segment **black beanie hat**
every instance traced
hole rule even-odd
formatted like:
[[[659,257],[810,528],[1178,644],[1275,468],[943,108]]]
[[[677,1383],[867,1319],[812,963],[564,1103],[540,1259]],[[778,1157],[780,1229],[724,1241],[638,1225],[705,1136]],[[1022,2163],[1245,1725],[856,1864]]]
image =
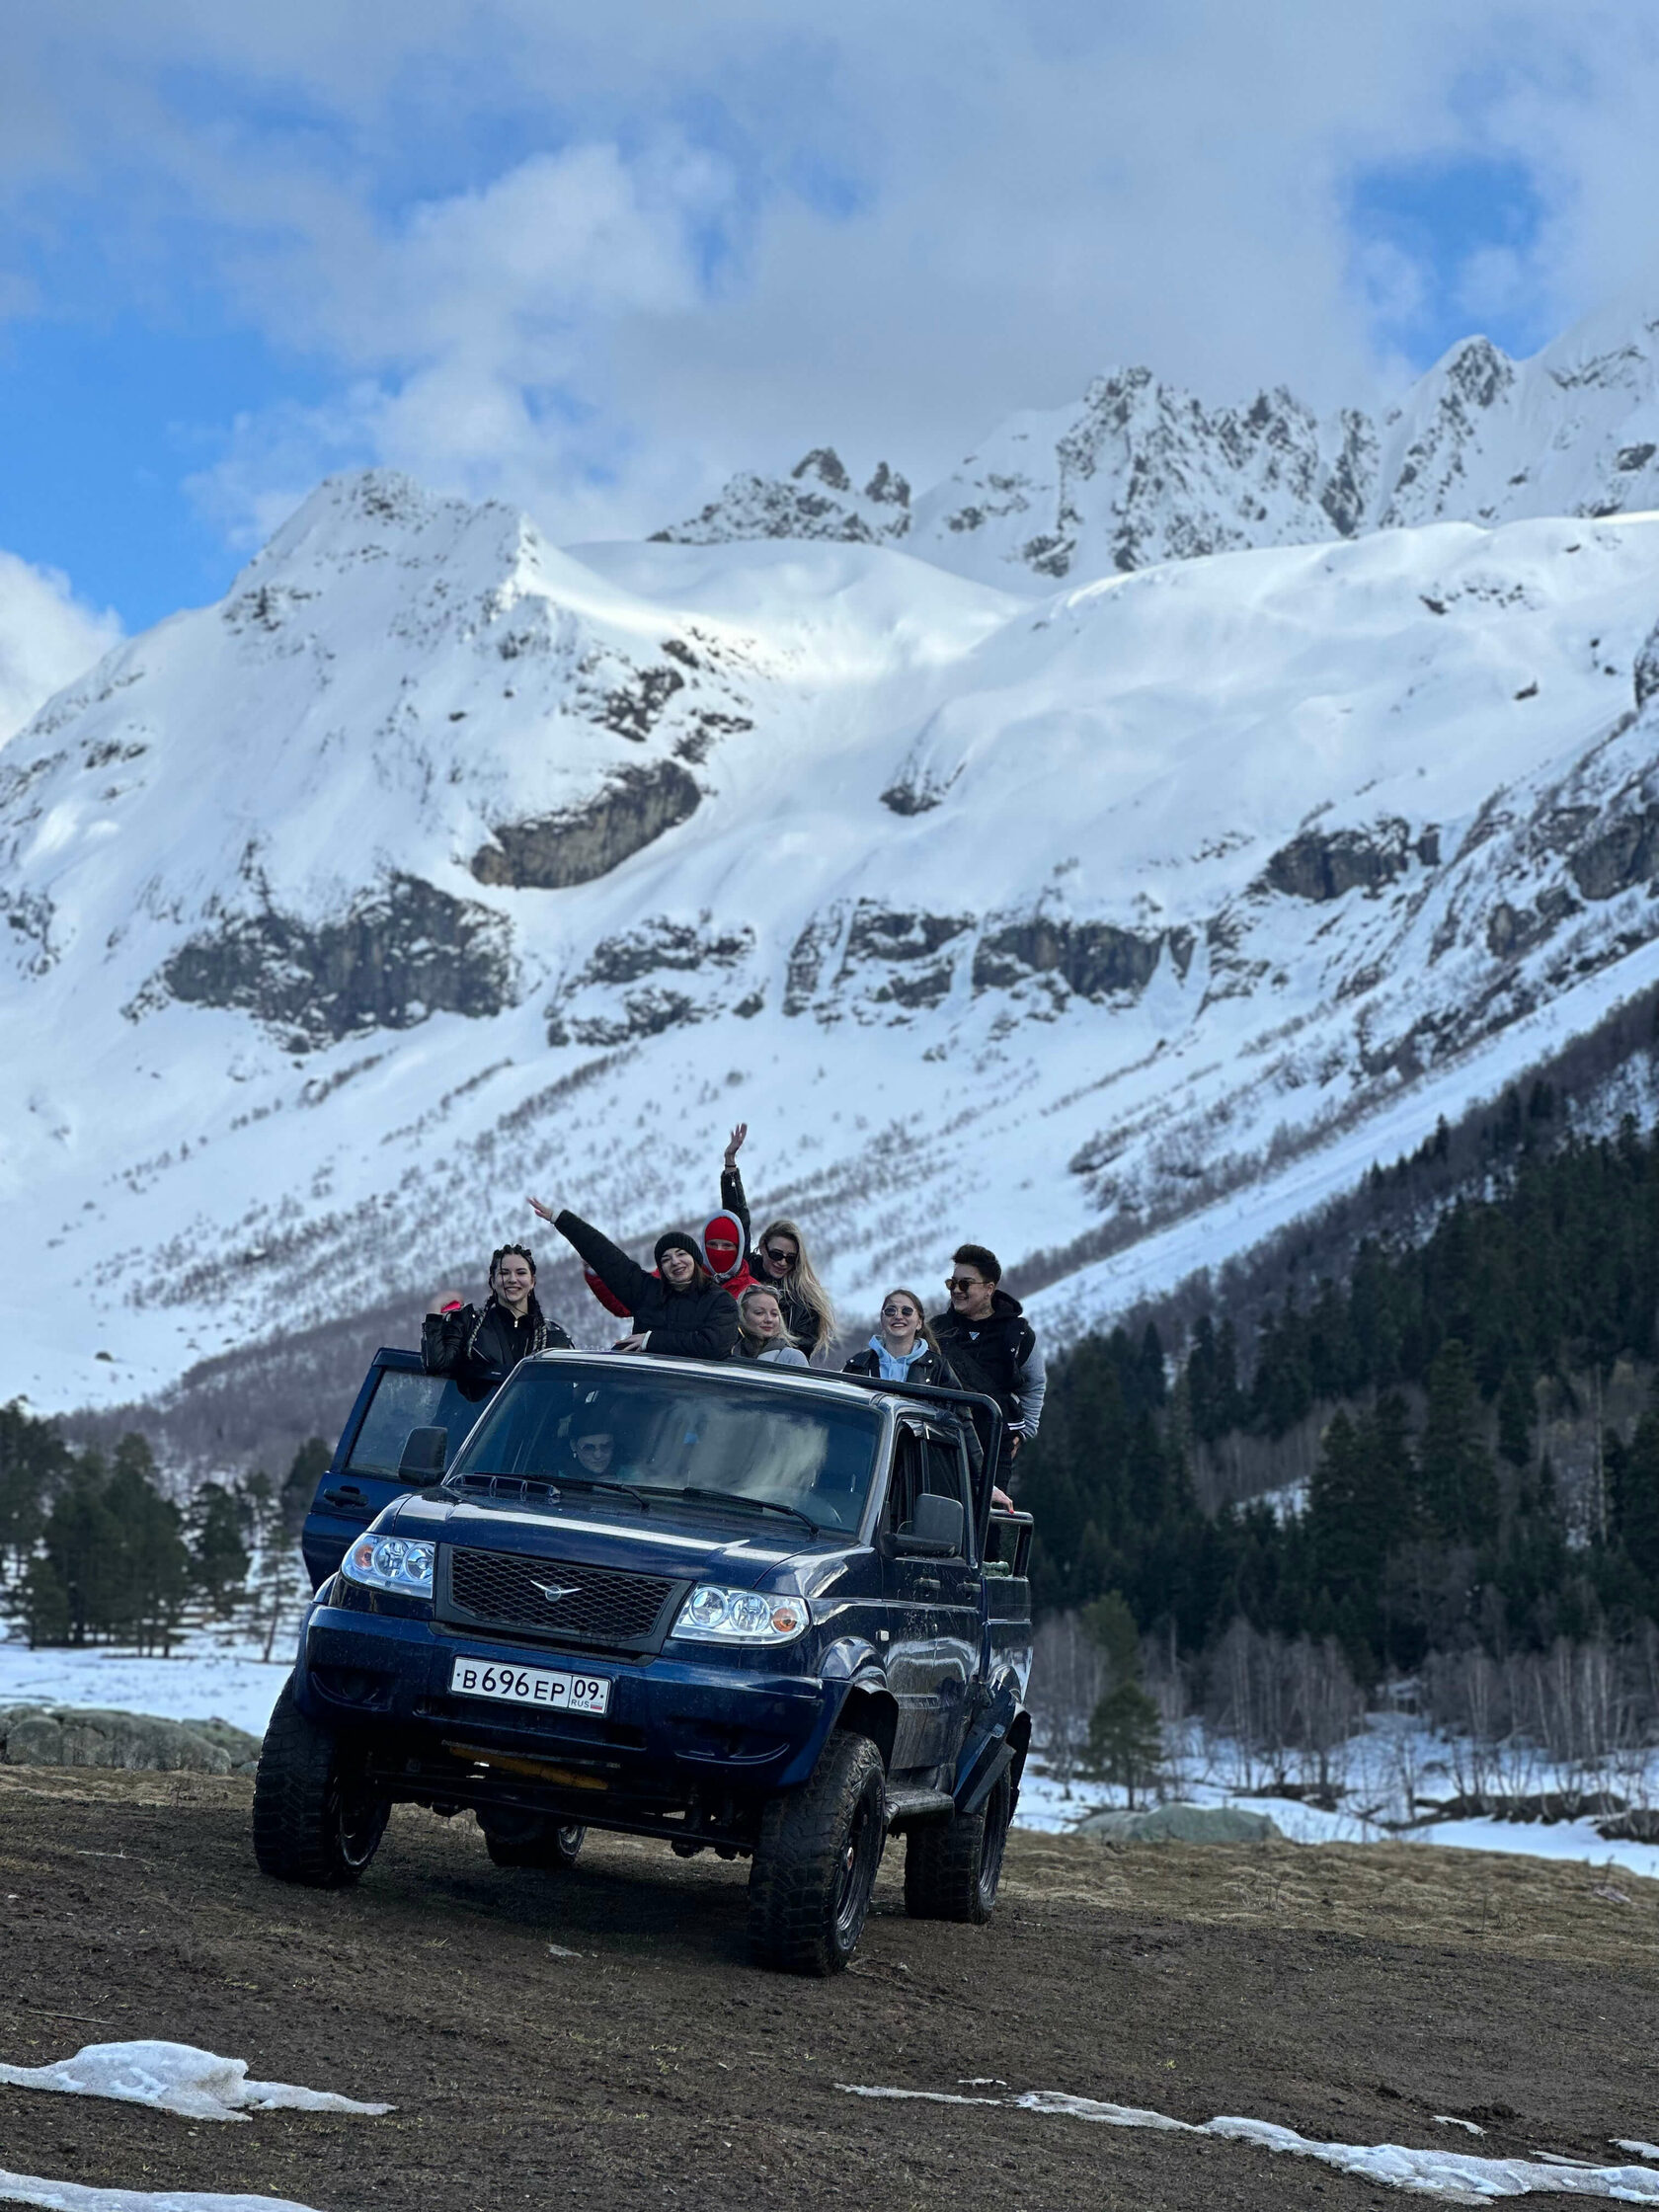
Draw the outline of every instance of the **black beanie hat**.
[[[672,1249],[678,1249],[687,1252],[700,1267],[704,1263],[700,1246],[694,1236],[682,1230],[669,1230],[659,1237],[654,1248],[654,1256],[659,1268],[666,1252]]]

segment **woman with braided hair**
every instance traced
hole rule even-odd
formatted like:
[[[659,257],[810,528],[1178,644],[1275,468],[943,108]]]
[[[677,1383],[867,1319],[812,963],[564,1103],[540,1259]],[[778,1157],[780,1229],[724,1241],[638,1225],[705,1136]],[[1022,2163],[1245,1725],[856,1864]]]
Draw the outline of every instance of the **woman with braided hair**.
[[[535,1294],[536,1267],[530,1248],[514,1243],[498,1248],[491,1256],[488,1297],[482,1307],[462,1302],[456,1294],[441,1295],[429,1304],[423,1327],[422,1356],[426,1373],[454,1377],[465,1387],[492,1389],[524,1358],[548,1348],[571,1348],[571,1339],[559,1324],[545,1317]]]

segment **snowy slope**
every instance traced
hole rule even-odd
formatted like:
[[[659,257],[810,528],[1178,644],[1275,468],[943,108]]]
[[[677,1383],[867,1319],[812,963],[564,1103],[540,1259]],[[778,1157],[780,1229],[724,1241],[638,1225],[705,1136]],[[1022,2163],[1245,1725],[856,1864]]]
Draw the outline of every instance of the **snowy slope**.
[[[1489,524],[1543,515],[1603,516],[1659,507],[1659,313],[1620,306],[1589,319],[1530,360],[1518,364],[1482,337],[1461,342],[1381,419],[1351,407],[1322,420],[1283,386],[1237,407],[1212,408],[1144,368],[1116,369],[1096,379],[1075,407],[1014,417],[910,507],[886,511],[881,535],[937,566],[1001,588],[1037,592],[1156,563],[1247,548],[1323,542],[1382,529],[1458,518]],[[870,538],[869,512],[836,460],[833,482],[818,478],[816,451],[793,474],[812,479],[814,497],[803,502],[796,483],[743,476],[697,517],[663,534],[703,543],[764,535]]]
[[[215,607],[120,646],[1,751],[0,1186],[18,1280],[50,1289],[13,1313],[0,1384],[45,1405],[133,1396],[224,1346],[399,1296],[412,1305],[527,1218],[529,1188],[637,1237],[708,1205],[729,1122],[751,1121],[750,1187],[810,1223],[837,1295],[862,1311],[892,1279],[936,1281],[959,1235],[986,1237],[1006,1258],[1078,1247],[1038,1309],[1068,1327],[1239,1243],[1423,1131],[1659,971],[1659,790],[1649,791],[1659,725],[1659,518],[1443,525],[1150,567],[1032,603],[877,545],[789,541],[551,549],[524,519],[373,474],[325,484]],[[597,1341],[599,1310],[567,1316]]]

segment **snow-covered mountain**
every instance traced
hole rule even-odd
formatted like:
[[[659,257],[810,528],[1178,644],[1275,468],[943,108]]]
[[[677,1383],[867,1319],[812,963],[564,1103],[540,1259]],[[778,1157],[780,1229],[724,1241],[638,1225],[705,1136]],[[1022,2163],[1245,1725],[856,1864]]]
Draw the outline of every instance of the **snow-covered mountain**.
[[[141,1395],[221,1348],[405,1299],[411,1310],[528,1218],[526,1191],[577,1207],[629,1239],[702,1217],[731,1121],[748,1118],[752,1194],[807,1223],[839,1298],[864,1313],[890,1281],[934,1282],[963,1234],[1044,1267],[1038,1316],[1068,1329],[1251,1241],[1499,1085],[1659,974],[1659,515],[1435,522],[1141,567],[1034,599],[859,536],[551,548],[523,517],[371,473],[323,485],[216,605],[118,646],[0,750],[0,1184],[19,1298],[0,1357],[0,1389],[47,1405]],[[592,1342],[604,1334],[596,1306],[566,1315]],[[1571,456],[1545,442],[1533,468],[1566,471]]]
[[[1459,518],[1488,524],[1551,514],[1599,517],[1659,507],[1659,314],[1592,317],[1529,361],[1515,362],[1483,337],[1461,342],[1380,420],[1354,407],[1322,419],[1283,387],[1219,410],[1136,367],[1101,375],[1074,407],[1017,416],[999,428],[944,481],[911,502],[896,502],[872,528],[870,492],[902,481],[885,464],[860,496],[833,450],[810,453],[786,481],[740,477],[692,521],[662,532],[669,541],[705,543],[764,536],[882,538],[960,575],[1026,592],[1214,552],[1338,540],[1377,530]]]

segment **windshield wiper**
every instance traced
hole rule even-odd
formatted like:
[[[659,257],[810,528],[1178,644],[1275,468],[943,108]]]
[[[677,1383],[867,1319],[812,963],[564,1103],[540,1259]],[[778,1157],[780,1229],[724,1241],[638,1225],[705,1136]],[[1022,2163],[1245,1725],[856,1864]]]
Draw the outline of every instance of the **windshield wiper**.
[[[742,1506],[778,1513],[794,1519],[815,1534],[821,1533],[823,1526],[798,1507],[757,1495],[731,1492],[700,1486],[686,1486],[676,1494],[690,1499]]]
[[[480,1483],[498,1482],[545,1491],[550,1499],[557,1499],[563,1489],[570,1488],[590,1492],[600,1490],[636,1497],[654,1495],[633,1484],[606,1479],[563,1474],[542,1476],[489,1475],[467,1472],[454,1484],[446,1477],[441,1487],[449,1489],[452,1495],[466,1496],[465,1484],[470,1481]],[[676,1495],[672,1492],[660,1492],[659,1495]]]
[[[656,1494],[672,1494],[669,1493],[655,1493],[638,1485],[604,1478],[580,1477],[562,1474],[550,1480],[555,1493],[567,1487],[580,1489],[586,1492],[603,1491],[641,1498]]]

